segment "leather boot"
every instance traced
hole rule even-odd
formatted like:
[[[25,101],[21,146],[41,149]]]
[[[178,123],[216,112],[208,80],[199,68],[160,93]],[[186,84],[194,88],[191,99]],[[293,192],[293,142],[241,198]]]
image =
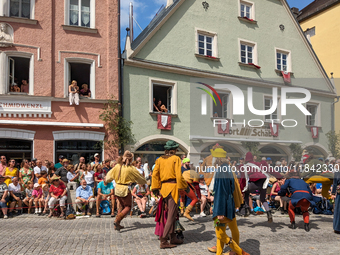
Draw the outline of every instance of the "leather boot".
[[[309,232],[310,230],[310,228],[309,223],[305,223],[304,226],[306,232]]]
[[[280,207],[281,215],[284,215],[284,208],[282,207]]]
[[[120,225],[121,220],[125,217],[120,213],[116,216],[116,218],[114,224],[114,229],[118,231],[119,231],[124,228],[124,227]]]
[[[267,211],[267,214],[268,222],[271,223],[273,222],[273,220],[272,216],[271,211]]]
[[[245,212],[244,217],[249,217],[250,213],[250,208],[245,208]]]
[[[186,209],[183,215],[183,216],[192,221],[194,221],[190,215],[191,210],[192,212],[193,206],[189,205]]]
[[[296,228],[295,223],[295,221],[291,222],[291,223],[288,227],[292,229],[295,229]]]
[[[180,214],[183,215],[184,213],[184,202],[180,202]]]
[[[170,235],[170,244],[183,244],[183,240],[177,238],[177,237],[176,233],[174,233]]]
[[[160,249],[173,248],[177,246],[173,244],[170,244],[167,240],[167,238],[160,237]]]

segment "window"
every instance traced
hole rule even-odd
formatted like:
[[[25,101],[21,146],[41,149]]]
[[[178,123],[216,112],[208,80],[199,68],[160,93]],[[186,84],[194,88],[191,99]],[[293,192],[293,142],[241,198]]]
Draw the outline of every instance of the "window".
[[[264,110],[269,110],[272,106],[273,102],[272,98],[265,98],[264,101]],[[277,108],[273,113],[269,115],[265,115],[265,121],[268,121],[278,119]]]
[[[74,26],[90,27],[94,27],[93,24],[92,20],[93,16],[92,14],[93,10],[91,10],[91,2],[93,2],[93,0],[69,0],[69,9],[68,22],[67,24]]]
[[[312,104],[307,104],[306,109],[307,107],[307,110],[313,115],[309,115],[305,116],[307,117],[306,121],[308,126],[316,126],[317,124],[317,115],[318,105]]]
[[[201,56],[216,59],[218,58],[217,49],[217,34],[213,32],[210,32],[199,29],[196,28],[196,40],[195,38],[196,46],[196,51],[195,49],[196,56],[200,57]]]
[[[213,37],[208,36],[199,34],[198,36],[199,48],[199,54],[202,55],[209,56],[213,56]]]
[[[30,64],[30,58],[18,57],[9,56],[8,59],[8,78],[9,76],[8,92],[16,92],[29,93],[29,86]]]
[[[242,63],[249,64],[254,63],[254,55],[253,57],[254,46],[242,43],[241,44],[241,61]]]
[[[158,84],[154,84],[153,87],[154,102],[157,108],[156,110],[155,106],[153,110],[154,112],[158,112],[160,111],[165,112],[172,113],[172,91],[173,87],[171,86],[162,85]],[[165,106],[166,110],[164,108]],[[163,108],[163,110],[160,109]]]
[[[291,52],[287,51],[276,49],[276,69],[280,71],[291,72],[291,65],[290,67],[291,60],[290,53]]]
[[[249,20],[255,20],[255,10],[254,3],[246,0],[241,0],[239,3],[239,15],[241,18],[245,18]]]
[[[9,16],[12,17],[18,17],[30,19],[31,17],[31,0],[10,0],[9,12]]]
[[[90,94],[88,94],[89,98],[95,99],[95,61],[91,59],[75,58],[65,58],[65,84],[64,93],[67,97],[69,93],[69,86],[74,79],[77,83],[78,88],[79,86],[79,90],[82,90],[84,86],[82,85],[87,84],[88,89],[90,90]]]
[[[229,108],[229,94],[225,94],[219,93],[222,102],[222,106],[220,103],[216,95],[214,93],[214,98],[216,102],[216,106],[214,102],[212,102],[213,104],[213,117],[216,118],[230,118],[229,113],[230,109]]]
[[[156,113],[160,112],[173,114],[177,114],[177,82],[167,80],[150,78],[149,89],[149,113]]]

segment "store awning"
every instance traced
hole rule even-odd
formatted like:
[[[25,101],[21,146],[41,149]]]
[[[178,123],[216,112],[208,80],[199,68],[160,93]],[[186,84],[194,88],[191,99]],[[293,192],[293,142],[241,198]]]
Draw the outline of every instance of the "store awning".
[[[243,142],[250,142],[269,143],[297,143],[302,144],[302,141],[292,140],[273,140],[257,139],[239,138],[218,137],[213,137],[197,136],[193,135],[195,136],[189,136],[190,141],[209,141],[213,142],[218,141],[224,141]]]

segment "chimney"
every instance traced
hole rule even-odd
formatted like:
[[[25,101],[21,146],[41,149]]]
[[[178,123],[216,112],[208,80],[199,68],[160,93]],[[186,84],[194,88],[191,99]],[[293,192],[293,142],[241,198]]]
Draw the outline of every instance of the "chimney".
[[[166,8],[167,8],[173,4],[173,0],[167,0],[167,3]]]
[[[130,8],[129,21],[130,37],[130,42],[132,43],[134,38],[133,35],[134,37],[133,28],[133,21],[134,23],[133,16],[133,4],[134,3],[130,2]]]
[[[299,9],[295,7],[292,7],[291,10],[292,13],[295,18],[297,18],[297,17],[299,14]]]

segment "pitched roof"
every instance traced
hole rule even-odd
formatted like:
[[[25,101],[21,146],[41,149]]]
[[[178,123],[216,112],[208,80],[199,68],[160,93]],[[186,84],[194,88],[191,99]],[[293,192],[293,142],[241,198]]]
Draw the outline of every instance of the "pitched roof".
[[[307,6],[300,11],[298,17],[297,15],[297,20],[300,22],[329,8],[338,3],[340,3],[340,0],[315,0]]]
[[[174,0],[174,2],[171,6],[163,8],[157,15],[149,24],[137,37],[132,43],[131,46],[132,50],[135,50],[144,40],[157,26],[171,11],[180,1],[181,0]]]

